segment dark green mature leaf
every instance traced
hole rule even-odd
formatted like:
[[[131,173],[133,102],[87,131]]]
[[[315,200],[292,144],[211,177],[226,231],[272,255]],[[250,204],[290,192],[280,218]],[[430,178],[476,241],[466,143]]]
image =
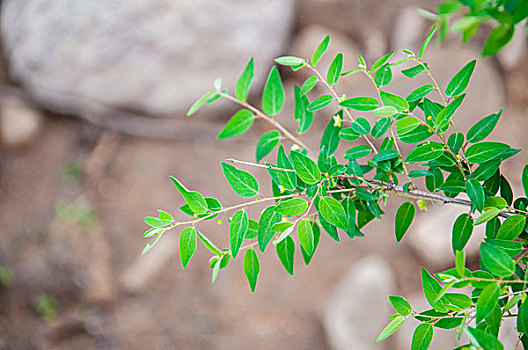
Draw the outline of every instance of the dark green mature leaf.
[[[460,132],[457,132],[450,135],[448,141],[448,147],[456,154],[459,152],[463,145],[464,141],[464,134]]]
[[[496,306],[498,302],[500,292],[500,288],[498,284],[488,284],[482,291],[478,299],[476,307],[476,320],[477,324],[484,319],[490,315]]]
[[[329,68],[327,75],[327,81],[330,85],[334,85],[338,80],[341,74],[342,69],[343,65],[343,55],[342,53],[338,53],[332,62]]]
[[[471,180],[466,181],[465,186],[466,192],[476,210],[480,212],[483,210],[485,201],[485,195],[484,190],[481,184],[477,181],[473,179],[469,179]]]
[[[423,144],[417,147],[408,154],[404,162],[411,163],[415,163],[429,161],[439,158],[443,154],[444,150],[442,145],[438,143],[428,142],[430,143]]]
[[[319,210],[324,219],[333,225],[344,230],[348,229],[347,228],[347,219],[346,214],[344,208],[340,202],[335,199],[331,197],[322,197],[319,203]]]
[[[242,244],[249,227],[249,219],[247,214],[245,210],[239,210],[233,215],[230,227],[230,246],[233,259],[235,259]]]
[[[487,242],[488,244],[500,249],[506,253],[511,257],[515,257],[522,252],[523,248],[522,244],[518,241],[504,240],[492,239],[488,239]]]
[[[405,317],[403,316],[396,316],[382,331],[379,335],[376,341],[381,341],[387,338],[397,331],[400,326],[405,322]]]
[[[526,196],[528,197],[528,165],[525,165],[524,169],[523,167],[522,178],[522,183],[525,195]]]
[[[333,97],[329,95],[324,95],[311,102],[308,106],[307,110],[310,112],[316,111],[324,108],[329,105],[332,101]]]
[[[525,299],[520,306],[517,318],[517,331],[523,333],[528,333],[528,299]]]
[[[515,269],[515,265],[513,261],[508,254],[504,252],[500,249],[492,245],[486,243],[482,243],[481,246],[480,251],[482,262],[490,272],[494,275],[498,277],[508,277],[513,274]]]
[[[479,142],[485,139],[493,130],[498,122],[503,110],[504,109],[499,109],[501,110],[497,113],[492,114],[484,118],[479,121],[472,127],[470,129],[467,134],[467,141],[471,143]]]
[[[376,162],[380,162],[388,160],[391,160],[399,157],[400,155],[397,150],[392,149],[389,149],[385,150],[381,150],[371,159]]]
[[[312,56],[312,58],[311,62],[313,67],[316,67],[323,55],[326,51],[328,47],[330,41],[330,37],[331,36],[327,35],[318,46],[314,52]]]
[[[361,145],[353,147],[346,151],[344,158],[348,160],[356,159],[364,157],[370,154],[371,150],[369,146],[365,145]]]
[[[301,198],[294,198],[280,202],[274,210],[285,216],[290,216],[299,215],[305,212],[308,207],[308,204],[306,200]]]
[[[189,109],[186,114],[187,117],[191,116],[199,110],[205,103],[211,99],[216,97],[218,95],[218,91],[212,91],[207,93],[198,99]]]
[[[297,133],[301,134],[307,131],[312,124],[313,120],[313,112],[308,111],[309,101],[307,97],[303,95],[301,91],[298,86],[295,86],[294,89],[295,109],[294,114],[294,119],[298,121],[299,125]]]
[[[386,117],[382,118],[377,121],[372,129],[371,134],[374,139],[380,138],[381,137],[386,133],[390,126],[391,120],[390,118]]]
[[[369,133],[371,129],[370,125],[367,119],[360,117],[354,120],[351,124],[351,129],[357,133],[361,135],[365,135]]]
[[[473,60],[465,65],[450,81],[447,86],[445,92],[448,97],[454,97],[460,95],[466,89],[469,84],[470,79],[472,75],[476,64],[476,60]]]
[[[417,64],[417,65],[407,69],[402,70],[401,73],[407,77],[412,79],[421,73],[425,71],[425,69],[423,65],[421,64]]]
[[[456,111],[461,105],[466,95],[467,94],[463,94],[458,96],[438,113],[435,119],[435,122],[439,130],[442,132],[446,130],[450,120]]]
[[[401,112],[405,111],[409,109],[409,105],[407,101],[402,97],[394,94],[382,91],[380,91],[380,97],[383,104],[383,105],[388,106],[392,106],[396,108],[397,110]]]
[[[432,39],[436,30],[437,26],[435,25],[429,33],[423,43],[419,51],[418,58],[419,59],[421,59],[428,45]]]
[[[505,240],[512,240],[518,237],[523,231],[526,225],[526,218],[521,215],[513,215],[508,218],[503,222],[496,235],[496,239]]]
[[[429,129],[429,127],[425,125],[420,125],[415,129],[411,131],[406,134],[402,135],[399,136],[400,140],[405,143],[410,143],[412,144],[421,142],[425,140],[433,135],[433,131]]]
[[[339,133],[339,138],[345,141],[355,141],[361,137],[361,135],[357,133],[353,130],[350,128],[343,128],[345,129],[341,129]]]
[[[483,47],[482,56],[489,56],[494,55],[503,47],[510,41],[513,36],[514,31],[514,27],[508,24],[500,24],[493,28],[485,43]]]
[[[296,186],[297,182],[297,178],[296,177],[295,172],[281,171],[278,174],[279,180],[282,186],[284,186],[286,190],[294,190]],[[279,168],[293,170],[293,167],[287,155],[286,154],[282,145],[280,145],[278,150],[277,157],[277,165]]]
[[[409,202],[406,202],[401,205],[397,211],[395,221],[395,230],[396,238],[397,242],[400,242],[404,235],[407,231],[412,223],[415,215],[415,207],[413,203]]]
[[[432,341],[433,337],[433,333],[434,333],[432,324],[427,323],[423,323],[418,325],[413,334],[411,345],[411,350],[427,350]]]
[[[342,126],[341,124],[337,125],[335,124],[334,119],[330,119],[330,120],[325,129],[320,143],[319,149],[321,150],[325,148],[326,155],[330,155],[334,153],[337,149],[340,141],[340,137],[339,137]],[[336,115],[342,118],[342,110]]]
[[[300,91],[301,95],[305,95],[311,91],[316,85],[318,81],[318,78],[315,76],[311,76],[305,80],[300,89]]]
[[[276,247],[277,254],[282,264],[286,270],[290,275],[293,275],[294,267],[294,260],[295,244],[293,238],[288,235],[284,240],[277,244]]]
[[[253,58],[251,58],[245,68],[238,80],[237,80],[235,88],[235,96],[240,102],[245,102],[247,99],[252,82],[254,74],[254,62]]]
[[[217,139],[224,139],[232,137],[241,135],[249,129],[253,123],[254,119],[254,114],[250,111],[246,109],[242,109],[233,115],[218,136]]]
[[[208,207],[207,202],[201,194],[197,192],[187,190],[184,185],[175,178],[171,176],[170,178],[173,183],[176,187],[193,212],[198,215],[202,214],[208,211]]]
[[[400,296],[389,296],[389,300],[391,303],[395,311],[401,315],[405,316],[410,315],[412,311],[412,307],[410,303],[404,298]]]
[[[263,112],[270,116],[273,116],[279,113],[282,109],[284,105],[285,97],[284,87],[283,86],[280,75],[276,66],[273,66],[268,76],[264,89],[262,97],[262,108]]]
[[[197,248],[197,230],[193,227],[187,227],[180,233],[179,244],[180,257],[182,266],[185,269],[189,262],[189,261],[194,254]]]
[[[299,240],[301,246],[308,254],[312,255],[314,251],[315,247],[314,242],[314,235],[312,226],[309,220],[303,218],[299,223],[297,231]]]
[[[457,217],[453,225],[452,232],[452,246],[453,252],[459,251],[463,250],[472,234],[473,230],[473,219],[469,214],[465,213]]]
[[[293,165],[298,177],[304,182],[311,185],[317,183],[321,178],[321,173],[317,165],[313,160],[306,156],[298,152],[292,151],[290,155]]]
[[[383,87],[389,84],[392,79],[392,71],[390,66],[389,65],[385,65],[379,69],[376,73],[374,77],[374,81],[377,86],[382,87]]]
[[[503,143],[493,142],[479,142],[469,147],[466,151],[466,158],[469,162],[474,163],[483,163],[495,159],[499,157],[504,153],[510,150],[512,148],[508,145]]]
[[[359,111],[370,111],[375,109],[379,107],[379,102],[377,99],[370,97],[352,97],[354,98],[347,99],[339,103],[339,106]]]
[[[414,90],[407,96],[406,100],[409,102],[420,100],[424,97],[428,95],[434,88],[434,86],[429,84],[420,87]]]
[[[275,148],[280,143],[281,133],[277,130],[272,130],[262,135],[257,144],[256,151],[256,157],[257,163],[259,162]]]
[[[497,338],[490,334],[478,329],[470,327],[467,327],[467,330],[470,337],[471,342],[476,345],[483,349],[488,350],[504,350],[504,346]]]
[[[244,259],[243,265],[245,274],[248,280],[249,285],[253,293],[255,291],[258,275],[260,271],[260,266],[257,254],[253,248],[249,248],[246,252]]]
[[[222,169],[225,176],[230,185],[237,194],[243,197],[252,197],[258,194],[259,188],[258,182],[254,176],[247,172],[238,169],[232,165],[224,162],[221,162]]]
[[[258,226],[258,231],[257,235],[258,239],[258,245],[261,252],[263,252],[275,234],[274,230],[272,229],[273,225],[281,221],[282,215],[276,212],[274,207],[268,207],[262,211],[259,221]]]

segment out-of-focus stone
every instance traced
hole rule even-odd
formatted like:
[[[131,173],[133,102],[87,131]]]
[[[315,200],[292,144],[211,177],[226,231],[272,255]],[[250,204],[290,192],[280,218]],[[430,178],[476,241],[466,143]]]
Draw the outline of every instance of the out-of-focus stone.
[[[388,318],[392,310],[387,297],[395,292],[395,278],[390,265],[379,256],[368,256],[355,264],[344,277],[330,297],[330,301],[325,312],[325,326],[331,346],[335,349],[378,349],[383,348],[384,344],[376,343],[376,339],[381,329],[386,325]]]
[[[215,78],[221,76],[227,84],[233,84],[251,56],[255,56],[257,84],[263,80],[273,58],[283,51],[293,24],[294,0],[227,0],[217,1],[199,0],[195,1],[137,0],[114,2],[110,11],[108,1],[31,0],[27,1],[6,0],[2,2],[1,19],[2,43],[10,75],[18,82],[39,102],[50,109],[82,115],[104,113],[109,108],[131,110],[150,115],[169,116],[181,115],[191,103],[210,89]]]
[[[0,140],[2,145],[15,148],[29,145],[37,136],[41,128],[42,122],[42,117],[41,113],[27,105],[25,102],[16,96],[7,94],[0,99]]]

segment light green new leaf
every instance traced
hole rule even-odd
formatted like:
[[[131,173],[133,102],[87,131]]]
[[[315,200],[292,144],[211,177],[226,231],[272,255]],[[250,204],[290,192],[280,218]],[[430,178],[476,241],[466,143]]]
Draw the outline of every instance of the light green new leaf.
[[[504,252],[500,249],[492,245],[486,243],[482,243],[481,246],[480,251],[482,262],[492,274],[498,277],[507,277],[511,276],[514,272],[515,268],[515,264],[508,254]]]
[[[390,117],[395,115],[398,114],[398,110],[395,107],[391,106],[383,106],[376,108],[377,109],[371,111],[372,114],[379,117]]]
[[[419,51],[418,55],[418,59],[422,59],[424,53],[428,45],[432,39],[436,30],[437,26],[436,24],[429,33],[423,43]]]
[[[409,109],[409,105],[407,101],[402,97],[394,94],[382,91],[380,91],[380,97],[383,104],[383,105],[388,106],[392,106],[396,108],[397,110],[401,112],[405,111]]]
[[[244,271],[248,281],[250,287],[253,293],[255,291],[258,275],[260,271],[260,266],[257,254],[253,248],[249,248],[246,252],[244,259],[243,265]]]
[[[282,264],[286,270],[292,276],[294,272],[294,262],[295,244],[293,238],[288,236],[276,245],[277,254]]]
[[[187,190],[177,179],[171,176],[170,178],[173,183],[176,187],[193,212],[198,215],[202,214],[208,211],[208,207],[207,202],[201,194],[197,192]]]
[[[476,64],[476,60],[473,60],[465,65],[450,81],[447,86],[445,92],[448,97],[454,97],[460,95],[466,89],[468,85]]]
[[[409,202],[406,202],[401,205],[397,211],[395,221],[395,233],[397,242],[400,242],[404,235],[407,231],[411,225],[415,215],[415,207],[413,203]]]
[[[321,173],[317,165],[313,160],[306,156],[293,150],[290,154],[291,159],[296,173],[301,180],[309,185],[317,183],[321,178]]]
[[[245,102],[247,99],[254,75],[254,62],[253,58],[251,58],[245,68],[238,80],[237,80],[235,88],[235,96],[240,102]]]
[[[285,66],[298,66],[303,65],[307,62],[302,58],[301,58],[294,56],[283,56],[281,57],[275,58],[274,61],[279,64]]]
[[[377,99],[370,97],[352,97],[354,98],[347,99],[338,104],[339,106],[359,111],[369,111],[377,109],[379,106],[379,102]]]
[[[300,215],[305,212],[308,207],[308,204],[306,200],[301,198],[295,198],[287,200],[281,202],[275,207],[275,211],[285,216],[289,216]]]
[[[198,111],[206,102],[215,97],[218,95],[218,91],[212,91],[207,93],[197,100],[189,109],[186,114],[187,118],[188,117],[192,115]]]
[[[417,128],[420,124],[420,122],[418,118],[414,117],[405,117],[395,122],[395,124],[398,135],[404,135],[412,131]]]
[[[201,233],[202,232],[197,231],[198,236],[200,240],[209,251],[216,255],[222,255],[223,253],[220,249],[213,244],[206,236]]]
[[[307,110],[310,112],[316,111],[324,108],[329,105],[332,101],[333,97],[329,95],[324,95],[311,102],[308,106]]]
[[[479,142],[485,139],[493,130],[497,124],[502,113],[503,109],[502,109],[497,113],[492,114],[484,118],[479,121],[472,127],[470,129],[467,134],[467,141],[471,143]]]
[[[332,117],[327,125],[323,133],[320,144],[319,148],[320,150],[325,149],[325,154],[328,156],[332,154],[337,150],[340,140],[340,132],[342,128],[342,124],[336,125]],[[340,111],[335,115],[342,118],[342,111]]]
[[[233,259],[235,259],[242,244],[249,227],[249,219],[247,214],[245,210],[239,210],[233,215],[230,227],[230,246]]]
[[[392,78],[392,71],[390,66],[389,65],[385,65],[379,69],[376,73],[374,77],[374,81],[377,86],[382,87],[386,86],[387,85],[391,82]]]
[[[311,91],[316,85],[318,81],[318,78],[315,76],[311,76],[305,80],[300,89],[300,91],[301,95],[305,95]]]
[[[466,192],[476,210],[480,212],[483,210],[485,201],[485,195],[484,190],[481,184],[477,180],[471,179],[465,182],[465,186]]]
[[[270,116],[273,116],[279,113],[282,109],[284,105],[285,99],[285,93],[283,85],[277,67],[273,66],[270,72],[265,85],[262,97],[262,109],[264,113]]]
[[[274,236],[275,234],[273,227],[276,223],[280,222],[282,217],[279,213],[274,210],[276,209],[272,206],[263,210],[260,217],[258,225],[258,245],[261,252],[264,252],[265,249]]]
[[[489,350],[504,350],[504,346],[496,337],[491,334],[475,328],[467,327],[467,332],[471,341],[471,343],[477,346],[482,349]]]
[[[407,96],[406,100],[409,102],[420,100],[424,97],[428,95],[433,89],[434,91],[434,86],[429,84],[420,87],[414,90]]]
[[[396,52],[392,51],[391,52],[385,55],[376,61],[373,65],[371,69],[372,72],[374,72],[379,68],[383,66],[394,54]]]
[[[482,291],[479,296],[476,307],[476,320],[477,324],[484,319],[488,317],[495,308],[498,302],[500,292],[500,288],[498,284],[488,284]]]
[[[331,36],[327,35],[318,46],[314,52],[312,56],[312,58],[311,62],[313,67],[316,67],[323,55],[326,51],[328,47],[330,41],[330,37]]]
[[[193,227],[188,227],[181,231],[179,242],[179,247],[181,263],[183,268],[185,269],[189,262],[189,261],[194,254],[197,248],[197,230]]]
[[[401,315],[405,316],[410,315],[412,311],[412,307],[408,301],[404,298],[400,296],[389,296],[389,300],[391,303],[395,311]]]
[[[332,62],[329,68],[327,75],[327,81],[330,85],[334,85],[338,80],[341,74],[343,65],[343,55],[342,53],[338,53]]]
[[[513,215],[506,219],[502,224],[497,233],[496,239],[505,240],[513,240],[519,236],[523,231],[526,225],[526,218],[521,215]]]
[[[396,316],[382,331],[379,335],[376,341],[381,341],[387,338],[397,331],[400,326],[405,322],[405,317],[403,316]]]
[[[217,139],[224,139],[232,137],[241,135],[247,131],[252,125],[254,121],[254,114],[250,111],[246,109],[242,109],[233,115],[218,136]]]
[[[465,213],[457,217],[453,225],[452,232],[452,246],[453,252],[459,251],[463,250],[472,234],[473,230],[473,219],[469,214]]]
[[[460,251],[458,250],[456,251],[455,252],[455,265],[457,273],[461,276],[464,276],[465,272],[465,259],[466,255],[464,251]]]
[[[347,228],[347,219],[346,214],[344,208],[340,202],[335,199],[331,197],[322,197],[319,203],[319,210],[324,219],[333,225],[344,230],[348,229]]]
[[[489,208],[480,216],[475,220],[474,225],[475,226],[485,223],[496,217],[499,214],[500,210],[496,208],[492,207],[490,208]]]
[[[262,135],[257,144],[256,151],[256,157],[257,163],[259,162],[275,148],[280,142],[281,135],[278,130],[272,130]]]
[[[429,323],[423,323],[418,325],[413,334],[411,345],[411,350],[427,350],[432,342],[433,336],[433,326]]]
[[[311,255],[313,254],[314,248],[314,236],[312,226],[310,222],[306,219],[302,219],[299,223],[297,231],[300,244],[305,251]]]
[[[479,142],[469,147],[466,151],[466,158],[469,162],[478,164],[486,162],[497,158],[512,148],[508,145],[503,143],[493,142]]]
[[[224,162],[221,162],[222,169],[225,176],[230,185],[237,194],[243,197],[252,197],[258,194],[259,188],[258,182],[254,176],[247,172],[238,169],[232,165]]]

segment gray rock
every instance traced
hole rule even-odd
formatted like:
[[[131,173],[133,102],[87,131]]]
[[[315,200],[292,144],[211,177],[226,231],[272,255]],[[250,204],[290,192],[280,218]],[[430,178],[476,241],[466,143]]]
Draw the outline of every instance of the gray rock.
[[[386,342],[376,344],[376,338],[388,322],[388,317],[391,313],[392,309],[387,297],[395,292],[395,278],[390,265],[383,258],[376,256],[370,256],[363,259],[350,269],[331,296],[330,301],[325,312],[325,326],[331,346],[335,349],[378,349],[386,347]]]
[[[232,85],[251,56],[255,57],[258,76],[257,82],[262,81],[272,58],[280,54],[289,36],[293,21],[294,2],[290,0],[220,0],[175,1],[161,0],[109,1],[30,0],[26,1],[4,0],[1,11],[1,30],[4,49],[10,75],[44,106],[57,111],[85,115],[102,113],[110,108],[120,108],[158,116],[174,116],[186,110],[192,102],[208,90],[216,77],[221,76],[227,84]]]
[[[36,110],[29,106],[22,100],[14,95],[5,94],[0,101],[0,141],[2,145],[15,148],[29,145],[33,141],[40,131],[42,124],[42,115]]]

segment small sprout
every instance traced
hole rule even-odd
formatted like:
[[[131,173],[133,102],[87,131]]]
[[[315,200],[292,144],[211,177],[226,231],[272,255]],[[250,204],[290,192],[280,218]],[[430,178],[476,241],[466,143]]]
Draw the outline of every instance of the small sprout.
[[[342,121],[343,121],[341,117],[339,115],[335,115],[333,116],[334,122],[334,127],[341,127],[342,125]]]
[[[427,119],[428,120],[432,120],[432,116],[428,116]]]
[[[420,211],[427,211],[427,202],[424,200],[420,199],[416,201],[418,202],[417,203]]]
[[[296,151],[300,149],[299,145],[295,144],[293,144],[290,148],[291,151]]]
[[[280,193],[284,193],[286,190],[286,188],[284,186],[280,185],[279,186]]]
[[[217,222],[218,225],[222,225],[223,223],[222,219],[218,219]]]

